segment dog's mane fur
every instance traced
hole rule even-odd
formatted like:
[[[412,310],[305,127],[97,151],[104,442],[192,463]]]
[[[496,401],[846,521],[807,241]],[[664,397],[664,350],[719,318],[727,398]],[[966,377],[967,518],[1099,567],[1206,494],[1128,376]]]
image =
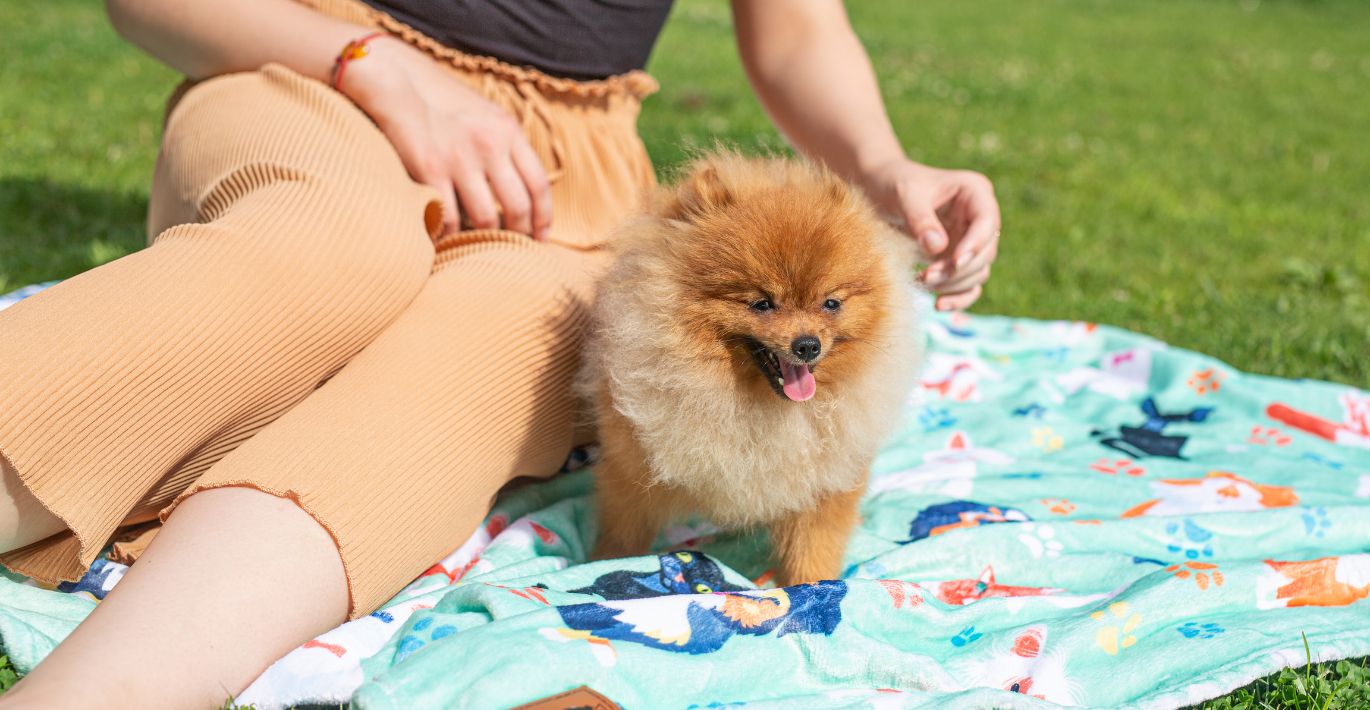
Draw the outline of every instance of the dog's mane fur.
[[[880,445],[892,432],[921,363],[917,288],[913,282],[913,241],[881,222],[865,198],[822,168],[794,161],[746,159],[727,153],[698,160],[687,172],[710,175],[709,183],[658,192],[651,212],[625,225],[614,240],[619,259],[602,283],[596,306],[596,321],[577,388],[587,402],[607,402],[628,421],[649,462],[651,482],[685,491],[716,523],[731,527],[759,524],[814,505],[821,495],[863,486],[871,460]],[[837,210],[868,228],[869,238],[853,238],[850,248],[877,252],[881,319],[858,368],[844,373],[838,382],[822,385],[812,400],[802,403],[742,391],[728,359],[700,351],[680,311],[691,298],[674,241],[691,239],[691,222],[710,218],[710,190],[728,192],[730,200],[781,199],[792,193],[796,211]],[[788,188],[757,195],[759,186]],[[814,194],[826,195],[824,204],[813,205]]]

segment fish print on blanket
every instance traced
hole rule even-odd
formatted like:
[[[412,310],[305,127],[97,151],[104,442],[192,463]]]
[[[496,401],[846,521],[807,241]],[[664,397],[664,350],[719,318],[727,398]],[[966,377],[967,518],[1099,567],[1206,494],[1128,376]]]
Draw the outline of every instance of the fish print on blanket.
[[[1141,335],[1089,323],[929,314],[927,367],[909,394],[903,422],[875,460],[858,530],[847,545],[842,580],[777,589],[765,532],[719,530],[704,520],[683,520],[665,528],[648,556],[587,563],[593,531],[593,450],[573,453],[562,475],[503,494],[481,527],[422,572],[381,609],[308,640],[273,664],[236,701],[262,709],[351,703],[354,708],[511,707],[585,684],[625,707],[902,708],[957,706],[1176,708],[1214,697],[1305,659],[1303,634],[1315,661],[1370,656],[1370,394],[1346,385],[1255,376]],[[118,584],[125,567],[101,558],[79,581],[50,588],[8,573],[0,577],[0,641],[15,668],[26,673]]]

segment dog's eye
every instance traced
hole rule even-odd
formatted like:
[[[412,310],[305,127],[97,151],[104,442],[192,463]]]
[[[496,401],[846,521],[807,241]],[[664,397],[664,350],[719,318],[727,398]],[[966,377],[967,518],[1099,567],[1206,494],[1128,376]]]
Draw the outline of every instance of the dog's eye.
[[[831,312],[835,312],[840,309],[841,303],[838,299],[829,298],[823,302],[822,306],[824,310]]]
[[[764,312],[772,310],[774,306],[770,300],[763,298],[749,304],[749,308],[758,312]]]

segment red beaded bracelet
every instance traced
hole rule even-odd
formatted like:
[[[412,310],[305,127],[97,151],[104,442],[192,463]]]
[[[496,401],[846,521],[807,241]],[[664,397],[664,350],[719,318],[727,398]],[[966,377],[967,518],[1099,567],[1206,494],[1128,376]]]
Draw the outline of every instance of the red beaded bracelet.
[[[367,45],[370,41],[386,35],[386,32],[375,32],[359,38],[349,41],[335,59],[332,71],[331,85],[335,90],[340,87],[346,66],[351,61],[363,58],[369,54],[369,49]]]

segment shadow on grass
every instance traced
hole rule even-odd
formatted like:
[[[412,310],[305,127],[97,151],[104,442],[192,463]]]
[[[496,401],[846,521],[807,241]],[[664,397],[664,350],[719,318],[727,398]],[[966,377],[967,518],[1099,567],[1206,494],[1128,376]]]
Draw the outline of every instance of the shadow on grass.
[[[145,246],[147,194],[117,192],[29,177],[0,177],[0,293],[31,283],[68,277],[120,257]]]

